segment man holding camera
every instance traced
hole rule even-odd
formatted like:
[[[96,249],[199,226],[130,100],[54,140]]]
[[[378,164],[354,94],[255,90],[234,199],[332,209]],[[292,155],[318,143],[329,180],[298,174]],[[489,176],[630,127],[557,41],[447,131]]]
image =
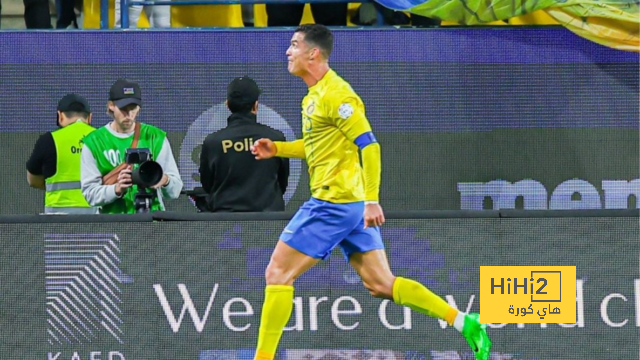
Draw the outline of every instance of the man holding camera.
[[[96,214],[98,209],[89,205],[82,194],[80,186],[80,161],[84,138],[95,129],[90,125],[92,116],[89,104],[85,98],[77,94],[66,94],[58,103],[56,124],[60,127],[57,131],[48,132],[39,138],[27,163],[27,179],[30,186],[39,189],[45,190],[45,214]]]
[[[183,185],[166,133],[155,126],[136,122],[142,103],[140,86],[136,83],[120,78],[112,86],[109,93],[108,112],[114,120],[85,138],[84,149],[81,160],[81,182],[82,192],[89,204],[101,207],[100,213],[119,214],[164,210],[163,197],[174,199],[179,196]]]

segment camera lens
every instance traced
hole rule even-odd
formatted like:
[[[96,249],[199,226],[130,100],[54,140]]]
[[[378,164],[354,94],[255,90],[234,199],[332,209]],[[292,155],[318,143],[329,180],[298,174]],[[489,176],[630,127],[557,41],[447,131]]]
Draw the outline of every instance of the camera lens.
[[[163,173],[162,167],[158,163],[154,161],[149,160],[142,163],[138,168],[134,170],[132,174],[133,183],[139,186],[150,187],[158,183],[162,179]]]

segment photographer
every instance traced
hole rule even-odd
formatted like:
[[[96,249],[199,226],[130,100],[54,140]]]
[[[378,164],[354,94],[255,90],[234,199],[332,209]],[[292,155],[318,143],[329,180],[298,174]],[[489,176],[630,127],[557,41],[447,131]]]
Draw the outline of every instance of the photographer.
[[[228,119],[228,126],[206,137],[202,148],[199,169],[203,188],[207,194],[208,212],[245,212],[284,211],[285,206],[283,196],[287,186],[289,174],[289,161],[285,158],[275,158],[263,161],[257,161],[250,151],[250,147],[256,139],[267,138],[277,141],[285,141],[284,133],[257,122],[258,102],[260,91],[255,81],[247,77],[235,78],[227,87],[227,105],[232,114]]]
[[[121,214],[148,211],[161,211],[165,209],[163,202],[164,197],[174,199],[178,197],[183,186],[171,148],[165,132],[156,127],[136,121],[142,102],[139,84],[120,78],[112,86],[109,93],[108,112],[114,120],[100,128],[85,138],[81,161],[81,182],[82,192],[89,204],[101,207],[100,213]],[[142,175],[140,171],[147,156],[156,163],[148,162],[152,168],[157,167],[152,175],[157,177],[157,183],[139,186],[141,179]],[[139,199],[149,199],[145,209],[138,206]]]

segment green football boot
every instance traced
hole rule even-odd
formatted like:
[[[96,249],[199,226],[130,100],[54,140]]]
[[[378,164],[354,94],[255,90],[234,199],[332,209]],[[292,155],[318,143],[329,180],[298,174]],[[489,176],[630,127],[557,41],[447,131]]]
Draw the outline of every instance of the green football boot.
[[[489,360],[491,346],[491,342],[486,331],[486,324],[480,323],[480,314],[474,313],[470,313],[465,316],[462,333],[473,351],[477,360]]]

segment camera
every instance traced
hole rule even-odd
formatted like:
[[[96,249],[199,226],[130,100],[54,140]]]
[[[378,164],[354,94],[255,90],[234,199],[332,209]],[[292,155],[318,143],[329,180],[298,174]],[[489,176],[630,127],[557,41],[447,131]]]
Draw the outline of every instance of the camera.
[[[151,160],[151,154],[149,149],[145,148],[131,148],[126,150],[125,160],[127,164],[140,164],[146,161]]]
[[[132,177],[133,183],[139,187],[150,187],[158,183],[162,179],[163,173],[162,167],[157,162],[153,161],[149,149],[143,148],[137,148],[133,149],[127,149],[125,157],[126,164],[138,166],[133,166]]]
[[[135,204],[136,212],[149,212],[153,198],[156,196],[156,191],[148,192],[147,188],[155,185],[160,182],[163,176],[163,170],[159,163],[153,161],[150,150],[145,148],[131,148],[126,150],[125,158],[125,162],[133,167],[132,174],[132,183],[138,187],[138,191],[135,196]]]

